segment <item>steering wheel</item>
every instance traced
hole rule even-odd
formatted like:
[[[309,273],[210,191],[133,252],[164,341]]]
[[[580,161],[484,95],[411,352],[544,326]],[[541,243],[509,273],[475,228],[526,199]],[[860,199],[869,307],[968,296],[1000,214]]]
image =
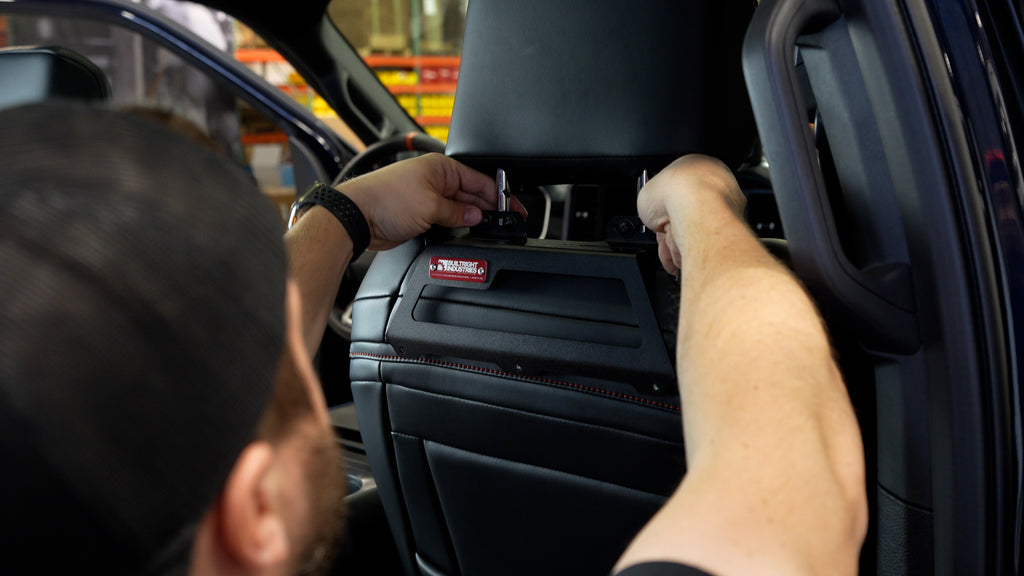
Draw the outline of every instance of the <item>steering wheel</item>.
[[[395,161],[397,154],[409,151],[428,153],[433,152],[443,153],[445,145],[439,140],[418,131],[393,136],[374,143],[352,158],[344,167],[333,182],[334,186],[354,177]],[[372,257],[372,253],[368,252],[369,257],[350,264],[344,276],[328,320],[328,327],[321,348],[328,347],[347,346],[351,338],[351,304]],[[318,366],[322,381],[347,381],[347,350],[341,352],[318,355]],[[339,403],[348,399],[345,392],[337,392],[325,386],[324,391],[330,403]],[[339,364],[331,365],[330,357],[344,358]],[[341,374],[337,379],[331,374]]]
[[[406,134],[395,135],[372,144],[352,158],[344,167],[333,182],[335,186],[351,178],[372,170],[376,166],[394,161],[396,155],[401,152],[412,151],[428,153],[433,152],[443,153],[445,146],[443,142],[426,134],[418,132],[410,132]]]
[[[389,164],[395,161],[397,154],[404,152],[435,152],[444,153],[445,143],[422,132],[410,132],[405,134],[397,134],[374,143],[353,157],[343,168],[333,182],[333,186],[337,186],[347,180],[372,170],[382,165]],[[330,325],[339,334],[347,336],[346,324],[350,323],[349,319],[342,320],[340,315],[350,304],[370,262],[366,260],[359,266],[350,266],[346,273],[335,302],[336,314],[332,313]]]

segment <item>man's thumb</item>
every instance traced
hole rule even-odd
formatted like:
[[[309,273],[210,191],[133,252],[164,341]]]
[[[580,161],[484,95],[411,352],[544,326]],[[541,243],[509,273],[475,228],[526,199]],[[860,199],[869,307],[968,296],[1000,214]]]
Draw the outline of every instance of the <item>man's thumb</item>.
[[[473,226],[480,223],[482,219],[482,213],[479,207],[449,199],[441,199],[440,216],[436,223],[445,226],[453,228]]]

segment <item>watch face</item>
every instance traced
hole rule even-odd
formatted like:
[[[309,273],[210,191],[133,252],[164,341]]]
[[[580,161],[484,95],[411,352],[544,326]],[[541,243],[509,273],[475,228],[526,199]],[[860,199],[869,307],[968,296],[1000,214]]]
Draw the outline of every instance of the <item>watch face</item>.
[[[287,223],[287,228],[290,229],[294,226],[305,208],[314,203],[314,202],[307,199],[322,188],[328,188],[321,181],[314,181],[308,188],[298,195],[297,199],[292,203]]]
[[[298,219],[299,214],[301,206],[299,201],[297,201],[292,203],[287,223],[287,228],[290,229],[294,226]]]

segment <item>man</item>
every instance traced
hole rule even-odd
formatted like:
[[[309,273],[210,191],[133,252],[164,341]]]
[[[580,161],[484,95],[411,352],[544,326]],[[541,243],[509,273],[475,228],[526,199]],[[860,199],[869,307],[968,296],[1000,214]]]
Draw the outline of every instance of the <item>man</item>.
[[[0,113],[0,125],[24,138],[0,143],[0,198],[0,412],[5,460],[3,529],[7,566],[47,572],[101,565],[105,573],[294,574],[327,557],[340,502],[323,401],[310,362],[342,275],[356,248],[386,249],[425,231],[431,224],[474,225],[492,204],[492,180],[437,154],[405,162],[343,184],[338,197],[305,206],[286,238],[292,280],[286,281],[280,240],[271,215],[244,174],[222,166],[214,155],[141,120],[89,109],[42,106]],[[668,269],[680,268],[683,285],[679,349],[690,472],[677,493],[630,546],[617,569],[654,575],[652,561],[686,562],[722,575],[853,573],[865,522],[863,466],[856,426],[817,314],[794,280],[764,252],[737,215],[743,199],[728,170],[710,159],[689,156],[649,182],[640,199],[641,217],[661,234],[661,256]],[[60,554],[38,555],[31,550],[40,542],[52,542]]]
[[[48,104],[1,111],[0,123],[8,135],[0,144],[0,448],[4,461],[0,531],[4,545],[3,573],[98,571],[131,574],[293,574],[326,562],[337,533],[344,484],[322,396],[302,334],[309,334],[295,281],[287,281],[280,220],[245,172],[209,150],[149,119],[92,107]],[[403,172],[426,180],[408,192],[384,193],[359,200],[372,225],[374,248],[405,240],[437,223],[450,226],[476,223],[482,208],[492,208],[493,182],[478,174],[445,182],[437,161],[426,160]],[[322,245],[320,264],[344,267],[345,239],[326,228],[318,232],[319,208],[305,214],[289,243]],[[388,219],[399,200],[408,222]],[[312,270],[300,257],[295,263],[299,275]],[[447,200],[444,193],[471,203]]]

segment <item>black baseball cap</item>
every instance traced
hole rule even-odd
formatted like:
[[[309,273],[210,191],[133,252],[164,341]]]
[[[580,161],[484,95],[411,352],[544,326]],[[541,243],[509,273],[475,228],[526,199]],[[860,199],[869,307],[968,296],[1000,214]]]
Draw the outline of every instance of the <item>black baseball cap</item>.
[[[98,571],[107,574],[181,574],[187,571],[194,527],[217,497],[240,451],[251,441],[270,394],[283,343],[286,266],[280,218],[244,170],[200,144],[152,120],[94,105],[47,103],[0,110],[0,469],[0,539],[4,544],[0,573]]]

